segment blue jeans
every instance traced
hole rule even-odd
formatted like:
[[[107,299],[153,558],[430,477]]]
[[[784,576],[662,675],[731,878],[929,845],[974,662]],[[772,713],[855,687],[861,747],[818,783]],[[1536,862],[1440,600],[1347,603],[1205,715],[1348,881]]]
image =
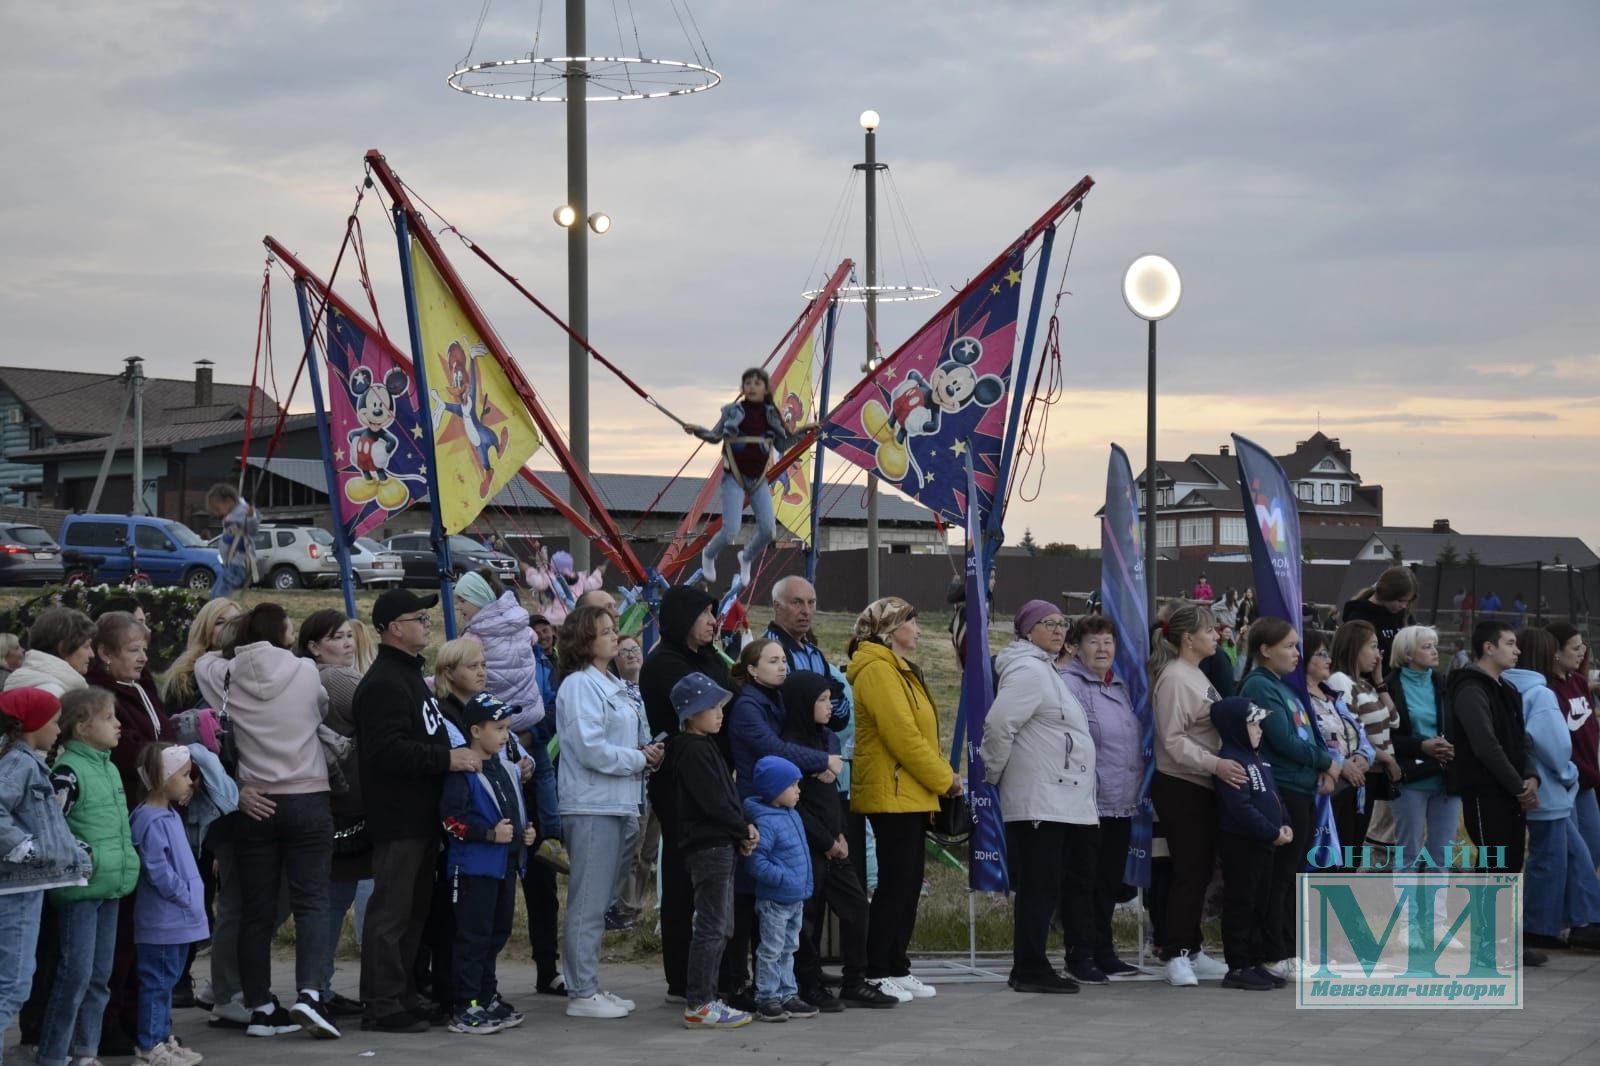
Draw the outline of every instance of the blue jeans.
[[[345,917],[353,905],[358,903],[355,927],[358,946],[360,941],[361,920],[365,909],[362,886],[366,886],[365,896],[370,898],[371,880],[361,881],[330,881],[328,888],[328,903],[324,977],[319,989],[325,994],[332,992],[332,983],[336,968],[336,957],[342,938]]]
[[[633,841],[639,830],[639,818],[620,815],[592,815],[568,814],[563,819],[571,867],[565,926],[565,978],[569,997],[586,998],[599,992],[599,965],[605,913],[615,899],[627,869]]]
[[[760,934],[756,957],[756,998],[760,1003],[773,1002],[783,1003],[799,994],[794,971],[793,958],[798,945],[805,902],[781,902],[758,897],[755,902]]]
[[[171,1035],[172,992],[185,967],[189,944],[153,944],[139,943],[135,945],[137,979],[139,988],[135,1044],[138,1049],[148,1051],[167,1040]]]
[[[43,889],[0,896],[0,1035],[4,1034],[29,995],[35,968],[36,948],[44,895]]]
[[[724,470],[720,488],[722,511],[722,525],[703,551],[713,559],[739,535],[747,494],[747,490],[741,479]],[[776,523],[771,493],[763,477],[748,493],[748,498],[757,529],[742,553],[744,558],[753,562],[776,536]]]
[[[248,581],[248,567],[242,556],[235,561],[221,567],[219,575],[211,588],[211,598],[225,598],[244,588]]]
[[[254,1010],[271,1002],[271,945],[277,922],[280,887],[286,877],[296,929],[295,958],[295,989],[321,990],[327,956],[325,945],[333,831],[333,823],[328,792],[270,795],[277,808],[266,820],[240,819],[235,831],[235,859],[242,891],[242,907],[238,938],[238,960],[245,1006]]]
[[[1575,800],[1574,814],[1577,821],[1579,832],[1589,850],[1591,857],[1600,863],[1600,805],[1594,789],[1580,789]]]
[[[1395,823],[1395,844],[1403,848],[1410,865],[1414,867],[1424,845],[1434,866],[1442,866],[1445,858],[1444,848],[1456,839],[1461,817],[1461,801],[1459,797],[1447,795],[1443,790],[1433,791],[1405,788],[1390,805]]]
[[[120,899],[95,899],[66,902],[58,907],[61,953],[55,982],[46,1007],[37,1058],[40,1066],[64,1066],[69,1057],[95,1058],[98,1054],[102,1023],[109,997],[108,983],[113,969]]]
[[[1528,821],[1529,846],[1524,873],[1524,927],[1526,932],[1558,937],[1564,928],[1600,922],[1600,884],[1595,875],[1595,863],[1580,834],[1577,819],[1570,814],[1564,818]]]

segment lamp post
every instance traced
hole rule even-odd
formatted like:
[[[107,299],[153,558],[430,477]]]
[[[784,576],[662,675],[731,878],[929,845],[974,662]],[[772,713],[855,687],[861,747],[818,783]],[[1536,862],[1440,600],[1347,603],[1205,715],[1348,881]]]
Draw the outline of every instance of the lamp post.
[[[859,122],[865,133],[865,161],[855,167],[865,173],[864,213],[865,219],[865,279],[864,298],[866,317],[866,360],[862,370],[869,372],[877,365],[877,269],[876,174],[882,166],[876,162],[876,132],[881,120],[877,111],[869,109],[860,113]],[[878,495],[876,476],[869,473],[866,490],[867,526],[867,554],[866,577],[868,602],[876,601],[880,595]]]
[[[1144,544],[1148,618],[1152,623],[1156,615],[1156,548],[1157,534],[1156,445],[1157,411],[1156,375],[1157,359],[1157,323],[1175,311],[1181,297],[1181,279],[1171,261],[1157,255],[1146,255],[1138,258],[1128,267],[1123,279],[1123,297],[1130,311],[1148,323],[1147,404],[1147,459],[1145,483],[1145,517]]]

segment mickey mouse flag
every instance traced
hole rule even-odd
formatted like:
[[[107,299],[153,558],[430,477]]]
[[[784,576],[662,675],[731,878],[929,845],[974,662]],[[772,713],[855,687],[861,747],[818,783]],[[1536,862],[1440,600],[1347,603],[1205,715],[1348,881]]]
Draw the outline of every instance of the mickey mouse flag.
[[[986,524],[997,487],[1006,412],[1004,401],[1010,390],[1025,247],[1019,242],[855,388],[826,418],[824,441],[841,456],[883,479],[953,524],[964,523],[969,507],[966,461],[969,454],[974,472],[979,519]]]

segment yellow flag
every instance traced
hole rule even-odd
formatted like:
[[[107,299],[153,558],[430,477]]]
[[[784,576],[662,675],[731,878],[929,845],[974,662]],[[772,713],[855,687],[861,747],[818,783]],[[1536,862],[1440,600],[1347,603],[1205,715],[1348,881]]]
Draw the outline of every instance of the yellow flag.
[[[425,398],[432,413],[440,515],[445,532],[454,534],[463,531],[543,443],[536,426],[501,364],[474,327],[421,244],[413,238],[411,252],[416,304],[430,395]]]
[[[810,546],[812,535],[812,450],[808,449],[797,461],[780,474],[771,487],[775,515],[779,523],[799,536],[802,542]],[[772,400],[791,429],[813,421],[812,368],[815,337],[814,333],[798,351],[785,373],[774,385]]]

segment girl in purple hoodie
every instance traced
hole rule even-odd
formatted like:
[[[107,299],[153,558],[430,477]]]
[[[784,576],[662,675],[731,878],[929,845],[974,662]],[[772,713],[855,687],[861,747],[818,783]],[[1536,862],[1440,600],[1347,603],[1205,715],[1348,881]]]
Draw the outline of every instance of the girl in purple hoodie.
[[[171,1031],[172,992],[184,969],[190,944],[205,940],[209,934],[204,904],[204,888],[180,815],[172,808],[187,804],[193,794],[190,751],[184,746],[158,742],[147,745],[139,755],[136,774],[144,796],[130,816],[133,843],[142,863],[134,903],[134,936],[139,996],[135,1041],[139,1056],[151,1066],[191,1066],[202,1061],[202,1055],[180,1045]]]

